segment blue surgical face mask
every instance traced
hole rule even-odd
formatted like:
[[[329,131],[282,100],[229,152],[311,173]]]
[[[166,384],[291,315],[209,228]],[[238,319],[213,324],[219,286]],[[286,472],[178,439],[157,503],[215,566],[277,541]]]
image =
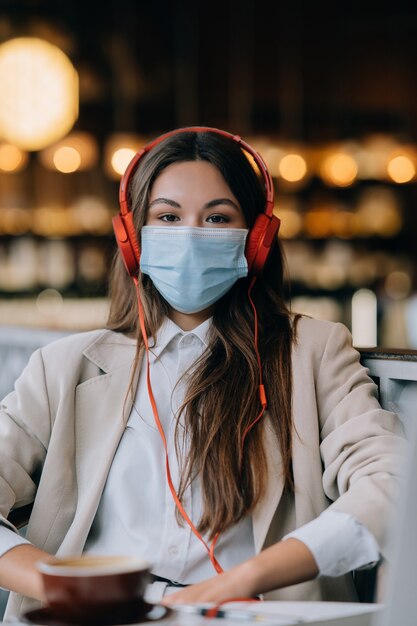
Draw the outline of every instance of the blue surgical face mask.
[[[143,274],[147,274],[160,294],[175,310],[189,314],[201,311],[213,304],[229,291],[235,282],[249,273],[244,251],[248,230],[236,228],[218,228],[165,226],[143,226],[141,234],[141,247],[140,268]]]

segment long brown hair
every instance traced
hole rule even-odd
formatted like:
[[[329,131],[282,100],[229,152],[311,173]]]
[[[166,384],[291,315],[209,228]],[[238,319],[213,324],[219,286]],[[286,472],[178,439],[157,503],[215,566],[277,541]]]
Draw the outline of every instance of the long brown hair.
[[[235,524],[252,511],[264,493],[267,479],[267,463],[264,448],[264,419],[254,426],[244,441],[243,461],[240,460],[245,429],[259,413],[259,369],[254,347],[254,315],[248,297],[248,278],[237,281],[230,291],[216,303],[208,347],[191,371],[183,404],[177,417],[176,441],[179,453],[183,435],[189,442],[189,448],[182,466],[178,497],[183,498],[186,488],[196,476],[201,482],[203,510],[197,529],[211,537]],[[291,451],[292,436],[291,395],[292,384],[291,353],[293,330],[290,315],[283,298],[283,255],[278,241],[261,275],[256,282],[251,294],[258,314],[259,347],[270,418],[281,453],[285,485],[292,490]],[[236,142],[211,132],[187,132],[169,137],[156,146],[141,160],[133,178],[129,195],[139,239],[141,229],[145,222],[149,196],[154,181],[163,169],[174,162],[204,160],[217,167],[239,202],[249,229],[265,206],[265,192],[257,174]],[[135,286],[117,253],[114,263],[110,284],[111,304],[108,327],[137,337],[136,371],[139,363],[143,343],[139,327]],[[148,276],[140,275],[139,287],[145,313],[147,335],[155,337],[165,316],[169,314],[169,307],[156,290]],[[182,415],[184,430],[177,428]]]

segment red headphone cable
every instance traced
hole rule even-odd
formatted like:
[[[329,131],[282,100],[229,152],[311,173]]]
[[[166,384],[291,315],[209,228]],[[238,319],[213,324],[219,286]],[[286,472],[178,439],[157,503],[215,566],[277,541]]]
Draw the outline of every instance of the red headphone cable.
[[[150,368],[148,339],[145,327],[143,306],[141,300],[139,292],[139,283],[137,278],[134,278],[136,289],[140,327],[146,352],[147,370],[146,372],[148,393],[154,418],[156,424],[162,440],[165,452],[166,473],[168,485],[175,503],[180,513],[187,523],[195,535],[201,542],[204,546],[209,556],[211,562],[217,573],[223,573],[223,569],[217,560],[214,554],[214,549],[220,533],[216,534],[210,546],[205,541],[189,517],[180,500],[173,484],[171,475],[168,454],[168,449],[165,434],[159,416],[151,384],[150,375]]]
[[[166,473],[168,485],[175,503],[180,513],[191,529],[194,534],[204,546],[209,556],[211,562],[214,568],[217,573],[223,573],[223,569],[215,556],[214,549],[221,533],[216,533],[213,540],[209,546],[203,538],[189,517],[180,500],[173,484],[170,469],[167,444],[165,434],[159,416],[151,384],[150,375],[149,347],[147,334],[144,321],[144,313],[139,291],[139,283],[138,278],[133,277],[137,298],[139,322],[146,353],[146,372],[147,388],[154,418],[156,424],[162,440],[165,452],[165,457]],[[251,280],[248,290],[248,297],[254,313],[254,344],[256,356],[258,364],[259,378],[259,394],[261,405],[261,411],[253,421],[248,425],[243,434],[240,456],[240,468],[242,465],[245,439],[252,428],[261,419],[265,412],[267,405],[265,390],[263,383],[261,360],[258,347],[258,321],[256,308],[251,296],[251,291],[256,281],[256,275]]]
[[[251,296],[251,291],[256,281],[257,275],[253,276],[248,289],[248,298],[254,313],[254,347],[258,365],[259,377],[259,397],[261,405],[261,410],[257,416],[246,428],[243,434],[240,455],[240,467],[242,467],[245,440],[250,431],[254,426],[263,416],[267,407],[267,401],[264,384],[263,384],[262,367],[258,344],[258,318],[256,308]]]

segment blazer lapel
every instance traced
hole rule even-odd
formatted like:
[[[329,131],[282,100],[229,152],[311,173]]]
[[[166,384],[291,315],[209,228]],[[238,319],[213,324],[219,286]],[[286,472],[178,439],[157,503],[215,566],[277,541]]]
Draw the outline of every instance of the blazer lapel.
[[[132,408],[132,397],[128,391],[135,352],[135,342],[112,333],[110,337],[92,345],[83,353],[89,360],[101,369],[103,373],[87,380],[79,385],[76,390],[75,407],[76,420],[75,425],[75,462],[78,493],[75,517],[60,549],[64,553],[77,553],[82,550],[95,515],[113,458]]]
[[[282,461],[277,440],[270,421],[269,417],[265,420],[264,439],[264,443],[267,461],[267,473],[268,479],[264,496],[254,510],[252,518],[255,549],[256,553],[260,552],[265,541],[269,527],[271,523],[283,491],[283,486]]]

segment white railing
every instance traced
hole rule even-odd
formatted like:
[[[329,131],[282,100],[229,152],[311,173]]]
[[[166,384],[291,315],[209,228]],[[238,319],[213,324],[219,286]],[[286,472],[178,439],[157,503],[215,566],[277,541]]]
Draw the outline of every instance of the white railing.
[[[417,350],[400,350],[377,348],[370,350],[360,350],[362,363],[369,369],[369,373],[378,385],[380,402],[383,407],[398,414],[402,421],[407,435],[410,433],[416,417],[417,409]]]

